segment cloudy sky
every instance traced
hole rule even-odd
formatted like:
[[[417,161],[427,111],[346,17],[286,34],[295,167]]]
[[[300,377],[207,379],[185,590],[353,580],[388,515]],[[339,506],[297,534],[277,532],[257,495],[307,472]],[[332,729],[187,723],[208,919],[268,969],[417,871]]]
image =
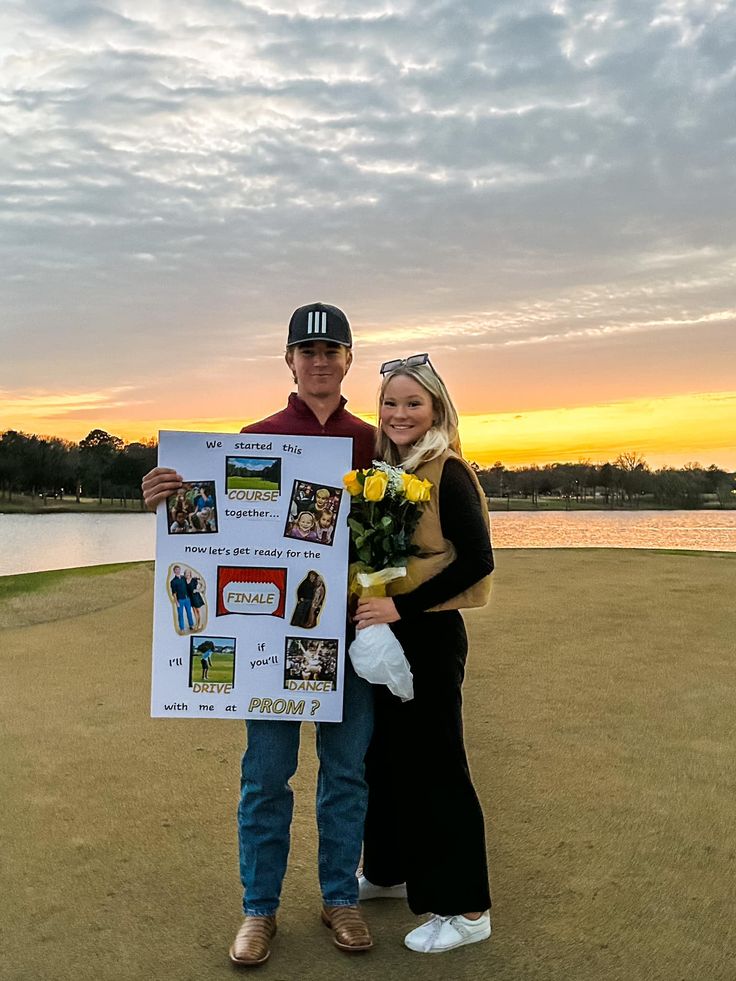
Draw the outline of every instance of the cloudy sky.
[[[528,0],[341,0],[107,0],[5,0],[0,11],[0,169],[2,288],[0,315],[0,427],[79,438],[97,426],[132,440],[162,428],[231,429],[280,407],[291,383],[281,356],[291,309],[318,298],[344,307],[355,329],[357,360],[345,386],[353,411],[372,413],[380,360],[428,350],[457,398],[469,457],[508,463],[614,456],[635,449],[656,465],[694,460],[736,468],[736,324],[734,203],[736,8],[723,0],[553,0],[547,4]]]

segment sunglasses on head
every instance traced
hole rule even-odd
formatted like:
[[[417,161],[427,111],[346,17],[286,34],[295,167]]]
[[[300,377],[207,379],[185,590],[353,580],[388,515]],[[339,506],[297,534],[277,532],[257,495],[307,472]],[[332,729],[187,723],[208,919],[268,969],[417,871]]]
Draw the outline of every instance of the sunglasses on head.
[[[383,363],[380,368],[380,374],[385,375],[403,367],[414,367],[427,364],[434,370],[427,352],[420,354],[416,354],[407,358],[391,360]]]

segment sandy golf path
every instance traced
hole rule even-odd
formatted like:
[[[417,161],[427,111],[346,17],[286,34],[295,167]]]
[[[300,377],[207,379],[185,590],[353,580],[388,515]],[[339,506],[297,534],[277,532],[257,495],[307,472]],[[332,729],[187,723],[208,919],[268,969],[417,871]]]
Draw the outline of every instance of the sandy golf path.
[[[495,906],[493,941],[433,958],[410,953],[400,942],[415,920],[400,901],[365,905],[378,944],[372,954],[350,959],[336,951],[318,918],[313,799],[315,764],[309,725],[305,725],[290,865],[272,958],[256,975],[264,979],[490,979],[502,981],[730,981],[736,976],[735,887],[733,670],[736,635],[736,555],[582,550],[501,551],[490,608],[467,616],[473,645],[466,688],[466,727],[471,763],[486,810]],[[234,822],[243,723],[148,719],[151,626],[150,567],[141,564],[111,571],[0,580],[0,650],[2,659],[1,858],[0,977],[5,981],[209,981],[234,977],[225,953],[240,919]]]

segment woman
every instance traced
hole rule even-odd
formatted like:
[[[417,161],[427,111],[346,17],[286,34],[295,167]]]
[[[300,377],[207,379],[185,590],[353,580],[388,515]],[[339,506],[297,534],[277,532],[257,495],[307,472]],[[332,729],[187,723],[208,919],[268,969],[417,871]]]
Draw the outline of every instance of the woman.
[[[375,686],[375,733],[365,764],[370,794],[365,831],[363,874],[360,880],[361,899],[406,895],[413,913],[433,913],[428,921],[408,934],[404,941],[410,949],[433,954],[490,937],[489,891],[483,816],[470,776],[462,736],[461,691],[468,642],[459,609],[486,603],[493,564],[486,500],[474,473],[460,455],[457,414],[444,385],[425,354],[382,366],[378,456],[433,483],[413,539],[420,552],[408,562],[406,578],[391,584],[392,597],[362,599],[355,617],[359,630],[376,623],[388,623],[404,649],[414,677],[415,699],[403,703],[383,686]]]
[[[301,628],[308,626],[308,621],[318,577],[318,573],[314,570],[310,570],[305,578],[298,586],[296,595],[297,601],[290,623],[293,626]]]
[[[188,595],[191,603],[191,607],[194,613],[196,624],[194,628],[195,631],[202,629],[202,617],[201,610],[205,605],[205,601],[201,594],[199,586],[199,579],[193,576],[191,570],[186,570],[184,576]]]
[[[316,576],[314,588],[314,592],[305,626],[310,629],[316,626],[319,618],[326,593],[325,583],[322,577],[315,573]]]

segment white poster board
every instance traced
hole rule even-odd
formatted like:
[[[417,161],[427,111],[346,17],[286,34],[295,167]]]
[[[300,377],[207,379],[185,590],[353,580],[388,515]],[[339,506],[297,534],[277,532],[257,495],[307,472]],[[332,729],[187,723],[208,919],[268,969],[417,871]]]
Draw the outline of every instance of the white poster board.
[[[341,478],[351,469],[352,440],[348,438],[165,432],[159,433],[159,465],[176,469],[185,481],[180,492],[158,507],[154,599],[152,710],[153,717],[248,718],[283,720],[341,721],[342,715],[348,560],[348,497]]]

